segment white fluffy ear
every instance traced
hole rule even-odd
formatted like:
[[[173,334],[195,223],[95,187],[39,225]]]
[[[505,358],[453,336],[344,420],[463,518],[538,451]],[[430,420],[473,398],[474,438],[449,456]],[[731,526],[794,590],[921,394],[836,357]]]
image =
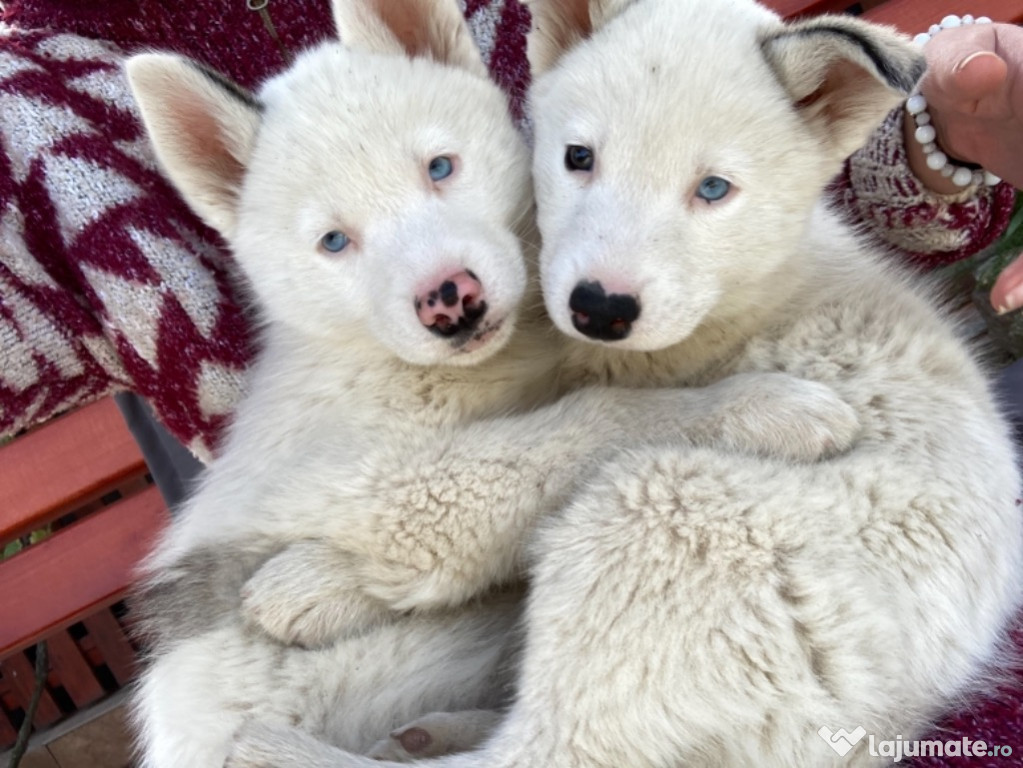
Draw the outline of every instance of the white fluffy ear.
[[[235,230],[239,191],[259,125],[261,108],[255,98],[242,88],[198,64],[180,56],[168,54],[142,54],[130,58],[125,65],[129,82],[157,157],[165,172],[189,204],[203,219],[227,238],[231,238]]]
[[[456,0],[332,0],[335,24],[343,43],[350,48],[373,52],[429,58],[444,64],[463,68],[485,77],[488,72]]]
[[[761,38],[766,58],[806,121],[817,129],[824,144],[832,146],[838,155],[843,159],[862,146],[886,114],[912,91],[925,69],[924,58],[909,41],[889,29],[848,17],[827,16],[788,25]]]
[[[527,43],[527,52],[532,74],[537,75],[552,68],[561,56],[617,15],[635,0],[519,0],[530,9],[532,21]]]

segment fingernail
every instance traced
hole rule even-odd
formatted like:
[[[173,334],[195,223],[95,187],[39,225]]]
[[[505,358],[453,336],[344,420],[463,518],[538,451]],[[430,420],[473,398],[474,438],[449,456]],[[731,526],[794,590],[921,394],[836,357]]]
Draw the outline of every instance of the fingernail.
[[[1023,284],[1020,284],[1007,293],[1004,303],[999,306],[997,310],[998,314],[1001,315],[1014,311],[1023,305]]]

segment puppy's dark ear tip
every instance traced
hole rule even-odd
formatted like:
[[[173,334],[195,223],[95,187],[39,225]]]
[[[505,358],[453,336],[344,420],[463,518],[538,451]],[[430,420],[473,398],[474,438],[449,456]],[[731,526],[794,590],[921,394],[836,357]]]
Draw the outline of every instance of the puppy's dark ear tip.
[[[914,62],[907,74],[911,81],[902,89],[907,93],[911,92],[921,80],[926,72],[927,68],[926,60],[921,54]]]
[[[253,93],[234,82],[218,72],[194,60],[189,60],[188,64],[213,84],[217,86],[230,96],[245,106],[261,114],[264,110],[263,104],[257,99]]]

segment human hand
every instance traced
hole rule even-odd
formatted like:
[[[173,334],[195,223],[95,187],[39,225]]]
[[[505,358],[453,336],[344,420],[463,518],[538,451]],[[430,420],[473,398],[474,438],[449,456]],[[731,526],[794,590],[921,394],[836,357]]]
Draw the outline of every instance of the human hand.
[[[1016,187],[1023,187],[1023,152],[1018,151],[1023,138],[1023,28],[1010,24],[974,24],[940,31],[924,47],[929,68],[919,89],[926,99],[941,149],[953,158],[978,164]],[[953,193],[960,190],[952,182],[927,168],[919,145],[912,137],[912,120],[907,120],[907,149],[911,166],[923,182],[939,193]]]
[[[1017,188],[1023,187],[1023,153],[1018,149],[1023,142],[1023,28],[1009,24],[975,24],[940,31],[927,44],[924,50],[929,69],[920,86],[938,135],[937,142],[946,153],[959,160],[977,163]],[[1001,314],[1023,306],[1023,260],[1022,256],[1005,268],[991,290],[990,302]],[[949,194],[960,190],[951,180],[927,168],[921,147],[912,136],[913,122],[907,119],[906,146],[910,163],[918,177],[936,192]]]

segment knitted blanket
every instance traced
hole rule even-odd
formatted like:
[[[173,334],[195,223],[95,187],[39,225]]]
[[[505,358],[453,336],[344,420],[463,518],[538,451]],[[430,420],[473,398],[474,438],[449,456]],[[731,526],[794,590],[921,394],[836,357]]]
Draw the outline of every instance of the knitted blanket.
[[[119,390],[133,390],[149,400],[161,421],[199,457],[208,461],[244,387],[244,371],[253,353],[254,335],[239,293],[234,263],[214,235],[193,216],[157,170],[119,66],[125,54],[145,47],[173,50],[195,57],[250,88],[285,65],[289,55],[332,34],[328,0],[272,0],[263,14],[249,10],[247,0],[103,0],[9,0],[0,27],[0,436],[8,436],[62,411]],[[913,263],[929,267],[971,254],[992,242],[1004,229],[1014,198],[1008,186],[967,191],[955,198],[937,198],[924,191],[908,171],[901,143],[901,113],[895,112],[867,147],[852,158],[832,189],[835,203]],[[520,117],[529,75],[524,53],[529,11],[513,0],[466,0],[465,15],[495,78],[507,90],[514,113]],[[1023,749],[1023,679],[1013,679],[1004,698],[986,701],[947,723],[940,739],[964,736]],[[926,766],[1009,765],[1009,761],[953,758],[917,761]],[[857,724],[826,724],[853,730]]]

